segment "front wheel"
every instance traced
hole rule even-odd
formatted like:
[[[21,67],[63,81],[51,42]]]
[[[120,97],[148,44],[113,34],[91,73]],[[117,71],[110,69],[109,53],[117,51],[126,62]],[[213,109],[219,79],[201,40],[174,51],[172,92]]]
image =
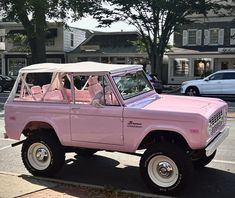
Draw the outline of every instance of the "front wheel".
[[[22,160],[27,170],[32,174],[36,176],[52,176],[56,174],[62,167],[64,163],[65,159],[65,153],[57,137],[53,134],[49,132],[35,132],[35,134],[33,134],[27,138],[22,147]]]
[[[185,92],[185,95],[190,96],[200,96],[200,93],[197,87],[188,87]]]
[[[140,171],[143,178],[149,188],[154,192],[158,194],[162,194],[169,195],[177,194],[182,187],[188,182],[192,172],[192,163],[190,159],[182,149],[175,145],[168,143],[160,143],[153,146],[146,150],[142,156],[140,162]]]

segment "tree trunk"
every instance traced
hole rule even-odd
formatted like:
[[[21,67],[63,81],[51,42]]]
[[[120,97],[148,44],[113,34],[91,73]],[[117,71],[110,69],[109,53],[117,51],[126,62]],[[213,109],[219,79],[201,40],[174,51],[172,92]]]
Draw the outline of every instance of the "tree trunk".
[[[152,74],[156,74],[161,81],[162,79],[162,62],[163,58],[162,56],[155,53],[151,55],[151,72]]]
[[[156,73],[159,79],[162,80],[163,75],[162,72],[162,61],[163,57],[160,55],[156,54]]]

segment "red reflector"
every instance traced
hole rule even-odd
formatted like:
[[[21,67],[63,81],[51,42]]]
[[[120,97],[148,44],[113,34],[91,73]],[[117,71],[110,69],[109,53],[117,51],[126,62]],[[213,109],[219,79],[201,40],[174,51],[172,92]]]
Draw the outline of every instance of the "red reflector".
[[[199,133],[199,129],[190,129],[190,132],[193,133]]]
[[[10,116],[9,119],[12,120],[16,120],[15,116]]]

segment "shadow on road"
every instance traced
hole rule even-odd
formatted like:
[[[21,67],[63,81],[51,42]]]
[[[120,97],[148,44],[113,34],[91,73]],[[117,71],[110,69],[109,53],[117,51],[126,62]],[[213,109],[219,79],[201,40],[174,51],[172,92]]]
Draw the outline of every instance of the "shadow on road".
[[[84,183],[93,185],[110,186],[115,189],[127,190],[147,193],[151,193],[145,185],[140,175],[139,171],[139,167],[133,166],[128,166],[122,165],[116,160],[102,156],[96,155],[87,158],[79,157],[66,161],[66,164],[63,170],[57,177],[59,179],[68,180],[70,181]],[[191,184],[181,193],[180,197],[184,198],[189,197],[211,197],[215,198],[226,197],[233,197],[235,193],[235,187],[234,189],[235,179],[235,174],[225,171],[212,168],[206,167],[199,171],[195,171]]]

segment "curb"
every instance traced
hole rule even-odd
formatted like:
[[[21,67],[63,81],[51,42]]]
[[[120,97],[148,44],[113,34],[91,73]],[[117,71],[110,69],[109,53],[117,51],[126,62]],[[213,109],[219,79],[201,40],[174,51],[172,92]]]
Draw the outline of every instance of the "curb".
[[[39,177],[30,175],[13,173],[9,172],[0,171],[0,175],[8,175],[18,177],[22,177],[22,176],[38,180],[47,182],[51,182],[60,185],[58,184],[70,185],[78,187],[86,187],[95,189],[99,189],[104,190],[108,188],[104,186],[102,186],[89,184],[76,182],[71,181],[67,181],[59,179]],[[148,193],[133,191],[125,190],[121,190],[115,189],[115,191],[122,193],[126,193],[131,194],[148,198],[173,198],[175,197],[161,195],[157,195]],[[31,194],[35,192],[30,193]]]

